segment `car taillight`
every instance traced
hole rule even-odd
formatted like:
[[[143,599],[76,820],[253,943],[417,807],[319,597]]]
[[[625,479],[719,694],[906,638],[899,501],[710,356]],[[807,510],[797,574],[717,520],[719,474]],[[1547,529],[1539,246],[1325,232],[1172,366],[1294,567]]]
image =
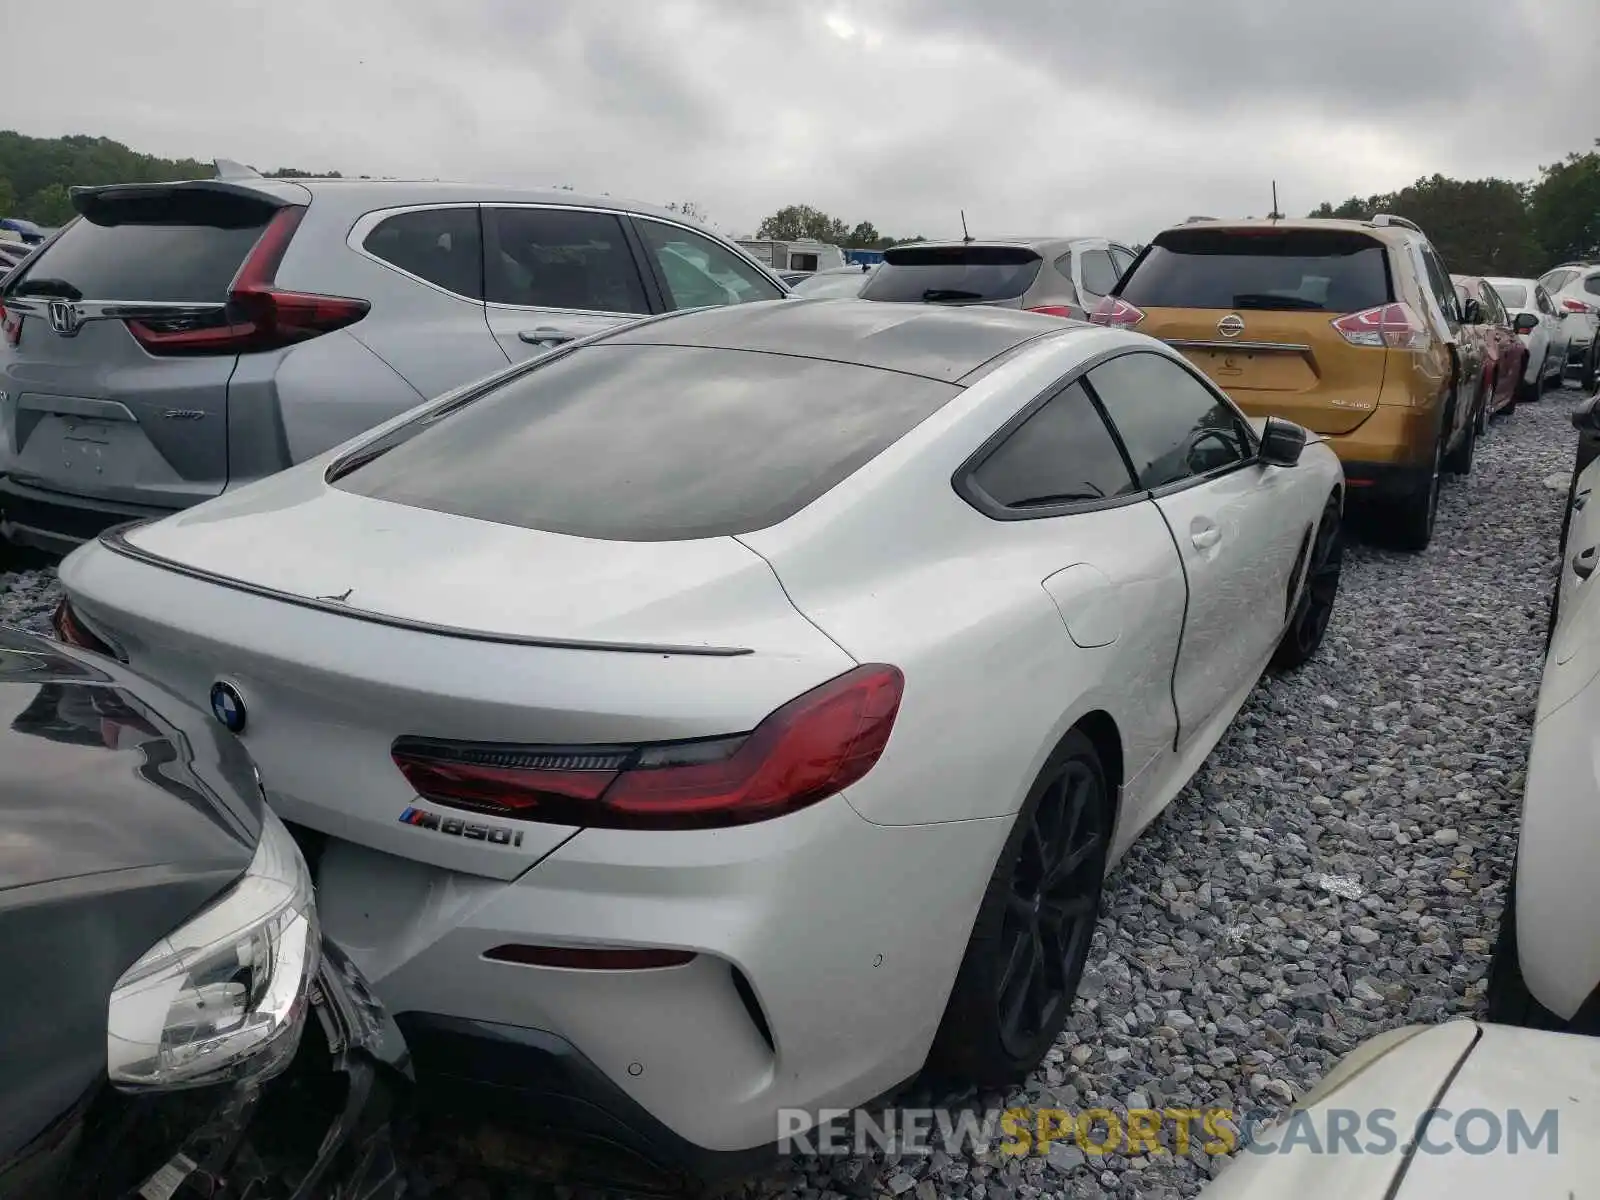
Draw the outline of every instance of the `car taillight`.
[[[230,354],[278,349],[349,326],[370,312],[370,303],[362,299],[287,291],[274,286],[274,279],[285,252],[306,210],[292,205],[276,211],[232,282],[221,323],[183,319],[169,321],[129,320],[126,325],[145,350],[154,355],[191,355]]]
[[[904,675],[892,665],[862,665],[778,708],[747,734],[712,739],[631,746],[530,746],[454,742],[411,737],[396,740],[392,758],[421,799],[443,806],[555,824],[624,829],[698,829],[754,823],[790,813],[834,795],[862,778],[877,762],[887,744],[903,693]]]
[[[22,313],[12,313],[7,310],[4,304],[0,301],[0,329],[3,333],[5,342],[8,346],[15,348],[19,345],[23,319]]]
[[[1382,305],[1335,319],[1330,324],[1352,345],[1405,350],[1426,350],[1431,343],[1430,334],[1407,303],[1395,302]]]
[[[1042,306],[1029,307],[1026,311],[1068,319],[1072,318],[1077,315],[1074,309],[1068,305],[1046,305]]]
[[[60,642],[114,658],[120,658],[115,649],[87,628],[77,616],[64,596],[59,602],[52,616],[52,626]]]
[[[1597,312],[1597,307],[1583,301],[1571,298],[1563,298],[1562,305],[1566,311],[1585,314],[1592,314]]]
[[[1092,323],[1103,326],[1132,328],[1144,319],[1145,313],[1135,306],[1119,298],[1107,296],[1100,301],[1089,318]]]

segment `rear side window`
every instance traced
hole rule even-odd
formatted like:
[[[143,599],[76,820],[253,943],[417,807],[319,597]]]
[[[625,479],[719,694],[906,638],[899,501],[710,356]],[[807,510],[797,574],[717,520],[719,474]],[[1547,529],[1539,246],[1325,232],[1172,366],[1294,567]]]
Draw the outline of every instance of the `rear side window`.
[[[1539,310],[1543,313],[1551,316],[1555,311],[1553,303],[1549,295],[1545,289],[1541,287],[1536,290],[1536,303]]]
[[[276,209],[264,200],[196,189],[130,189],[123,198],[94,197],[86,215],[76,220],[28,264],[11,288],[19,293],[49,294],[76,300],[121,300],[216,303],[226,299],[230,285]]]
[[[486,298],[492,302],[520,306],[622,313],[643,313],[649,311],[642,280],[619,219],[614,214],[564,209],[514,208],[484,208],[483,213],[492,230],[485,267]]]
[[[1113,262],[1113,266],[1119,278],[1128,268],[1134,260],[1134,255],[1121,247],[1113,246],[1110,251]]]
[[[590,538],[623,541],[677,540],[739,534],[777,524],[828,491],[960,393],[954,385],[872,368],[793,356],[690,347],[600,344],[552,359],[434,423],[418,423],[399,444],[335,480],[336,486],[372,498],[514,526]]]
[[[1575,272],[1563,269],[1553,271],[1542,277],[1538,282],[1548,290],[1552,292],[1558,292],[1575,276]]]
[[[1507,283],[1493,285],[1499,295],[1508,307],[1521,307],[1525,305],[1527,300],[1527,289],[1524,285]]]
[[[1094,295],[1104,296],[1110,293],[1116,285],[1118,274],[1107,251],[1095,249],[1083,252],[1081,256],[1082,279],[1085,289]]]
[[[644,218],[637,218],[636,225],[667,289],[670,306],[675,309],[709,307],[777,299],[783,294],[773,283],[749,263],[723,246],[689,231]]]
[[[381,221],[366,237],[362,247],[370,254],[406,272],[453,293],[477,300],[482,300],[482,251],[478,208],[474,207],[421,210],[397,214]]]
[[[1044,261],[1039,254],[1024,246],[913,246],[887,249],[882,264],[862,294],[864,299],[895,302],[974,302],[1010,300],[1022,296],[1034,282]]]
[[[1600,274],[1587,276],[1584,282],[1584,290],[1587,294],[1600,296]]]
[[[1137,485],[1100,413],[1080,383],[1073,383],[1040,407],[975,469],[972,478],[977,487],[1001,507],[1020,509],[1105,499],[1138,491]]]
[[[1121,297],[1139,308],[1166,307],[1214,309],[1357,312],[1392,300],[1384,246],[1366,235],[1341,231],[1263,229],[1259,230],[1191,229],[1163,233],[1121,288]]]

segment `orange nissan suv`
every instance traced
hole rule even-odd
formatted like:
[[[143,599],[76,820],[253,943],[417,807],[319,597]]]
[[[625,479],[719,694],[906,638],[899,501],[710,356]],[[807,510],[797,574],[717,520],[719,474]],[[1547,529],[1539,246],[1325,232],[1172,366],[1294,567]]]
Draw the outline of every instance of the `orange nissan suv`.
[[[1430,542],[1437,509],[1440,470],[1464,474],[1471,468],[1476,432],[1477,379],[1460,369],[1461,311],[1448,271],[1420,229],[1401,218],[1378,216],[1369,221],[1323,219],[1226,221],[1198,219],[1158,234],[1090,317],[1099,324],[1137,328],[1179,349],[1252,416],[1284,416],[1325,437],[1343,462],[1351,502],[1381,506],[1397,542],[1418,551]]]

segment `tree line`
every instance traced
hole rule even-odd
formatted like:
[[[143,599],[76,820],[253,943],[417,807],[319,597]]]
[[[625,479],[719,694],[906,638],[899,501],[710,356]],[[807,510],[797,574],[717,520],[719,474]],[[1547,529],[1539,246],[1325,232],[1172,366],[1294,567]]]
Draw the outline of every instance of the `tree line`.
[[[1534,277],[1563,261],[1600,257],[1600,153],[1592,150],[1584,153],[1572,152],[1563,161],[1541,168],[1539,179],[1526,184],[1497,178],[1466,181],[1435,174],[1394,192],[1348,199],[1337,205],[1324,202],[1309,216],[1367,219],[1380,212],[1411,219],[1426,232],[1450,270],[1458,274]]]
[[[1383,211],[1413,220],[1426,231],[1453,272],[1534,276],[1558,262],[1600,256],[1600,153],[1592,149],[1542,168],[1537,179],[1526,183],[1502,179],[1458,180],[1435,174],[1394,192],[1322,203],[1309,216],[1366,218]],[[57,226],[73,216],[67,189],[72,186],[203,178],[214,174],[214,165],[190,158],[170,159],[139,153],[112,139],[82,135],[41,139],[8,130],[0,132],[0,216],[22,217],[46,226]],[[812,239],[849,248],[882,249],[895,244],[928,240],[922,236],[895,237],[880,233],[872,221],[849,222],[806,204],[791,204],[766,217],[755,232],[758,238],[780,240]],[[338,171],[310,172],[291,166],[261,172],[275,177],[340,176]],[[706,214],[696,202],[680,202],[667,206],[702,221]]]

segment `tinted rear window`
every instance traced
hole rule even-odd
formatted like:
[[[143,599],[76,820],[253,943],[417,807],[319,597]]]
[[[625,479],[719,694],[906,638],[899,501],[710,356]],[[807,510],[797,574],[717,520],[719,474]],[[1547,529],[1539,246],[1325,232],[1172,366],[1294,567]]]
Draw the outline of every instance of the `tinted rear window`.
[[[179,192],[137,195],[125,201],[99,203],[67,229],[29,265],[12,289],[64,296],[71,299],[217,302],[226,298],[229,286],[275,209],[265,202],[213,193]]]
[[[1523,285],[1504,283],[1493,284],[1494,289],[1508,307],[1522,307],[1526,305],[1527,297],[1527,288]]]
[[[909,247],[886,250],[883,262],[861,294],[864,299],[883,301],[952,303],[1009,300],[1022,296],[1036,279],[1043,259],[1027,247],[975,246]]]
[[[1121,288],[1121,296],[1134,306],[1216,309],[1354,312],[1387,302],[1391,297],[1384,246],[1373,238],[1342,231],[1271,230],[1243,232],[1209,229],[1176,231],[1161,235]]]
[[[604,540],[659,541],[740,534],[779,523],[861,467],[959,393],[952,385],[866,367],[774,354],[686,347],[601,344],[552,360],[432,424],[419,424],[405,441],[337,480],[338,487],[373,498],[510,525]]]

